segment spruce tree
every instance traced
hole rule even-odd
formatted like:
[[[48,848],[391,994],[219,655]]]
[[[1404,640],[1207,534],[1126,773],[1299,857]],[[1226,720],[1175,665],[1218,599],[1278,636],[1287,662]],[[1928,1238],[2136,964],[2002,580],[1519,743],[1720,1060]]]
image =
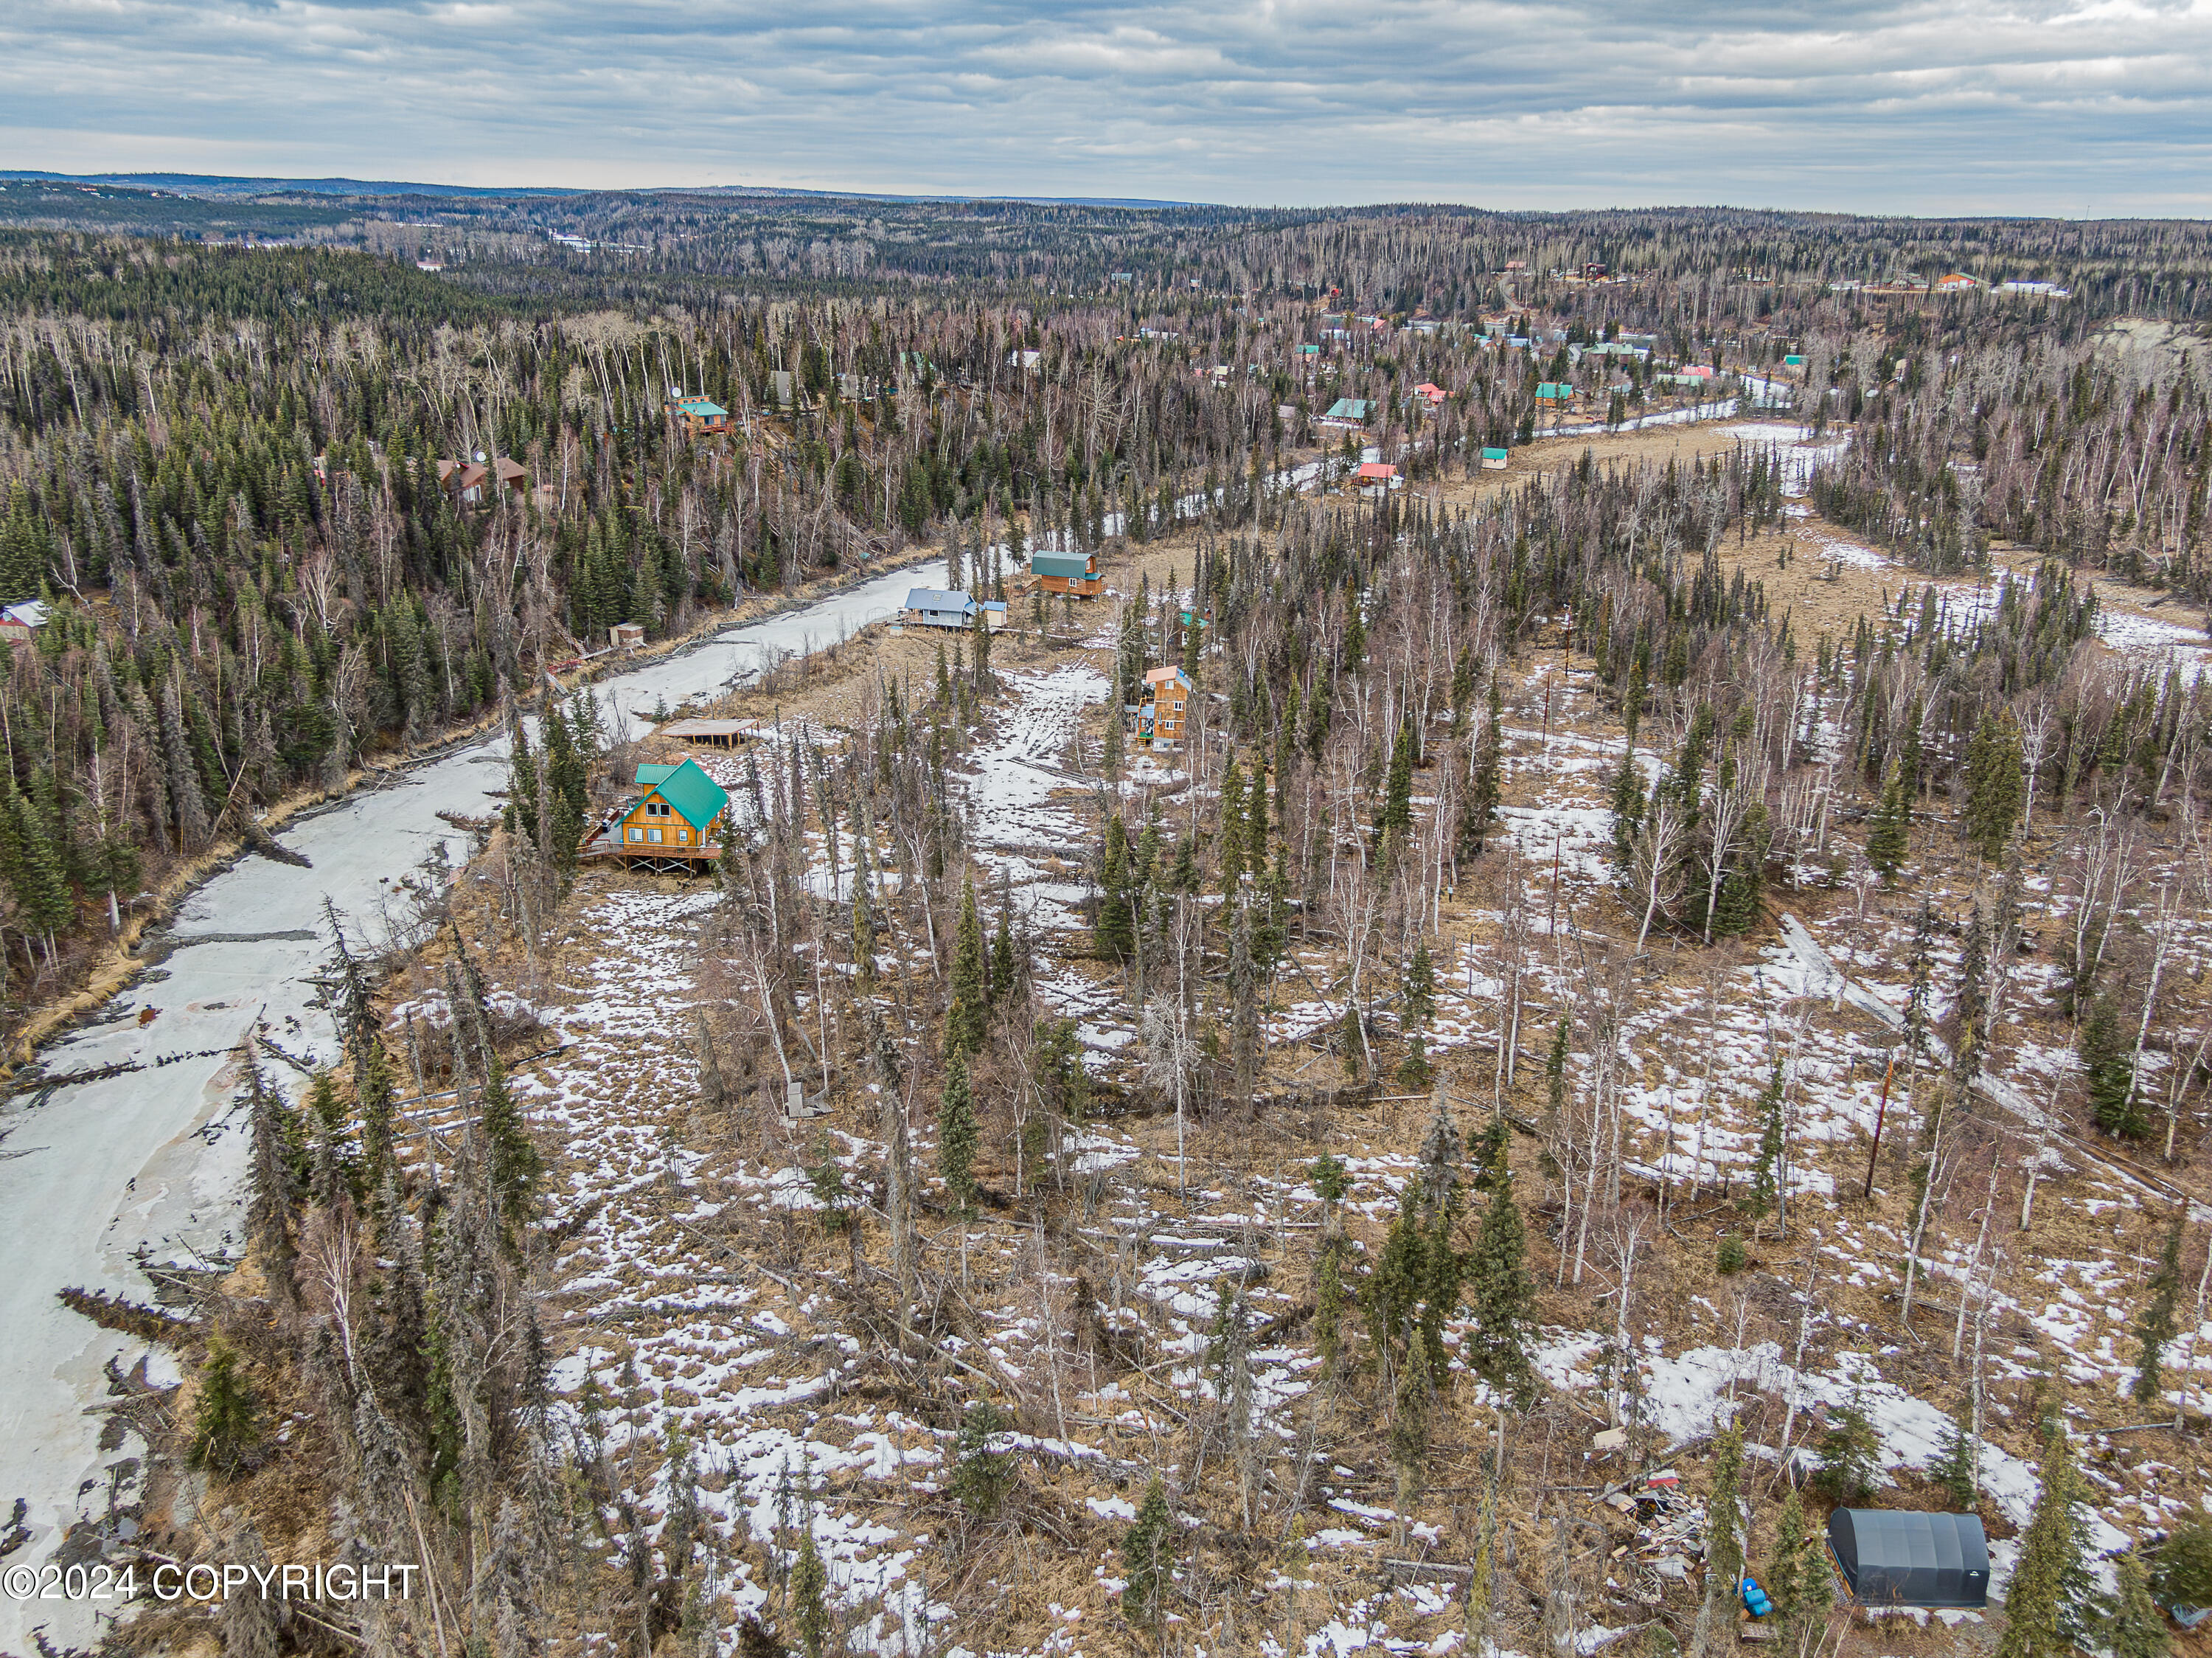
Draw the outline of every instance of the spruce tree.
[[[2161,1386],[2161,1369],[2164,1350],[2177,1332],[2176,1301],[2179,1288],[2182,1216],[2178,1213],[2171,1221],[2166,1233],[2157,1269],[2148,1284],[2147,1298],[2135,1327],[2139,1344],[2136,1373],[2130,1394],[2138,1405],[2148,1406],[2158,1400]]]
[[[1018,1466],[1015,1453],[1005,1447],[1000,1438],[1014,1426],[1012,1420],[989,1399],[979,1398],[966,1409],[955,1440],[954,1466],[948,1488],[954,1499],[975,1518],[988,1519],[998,1512],[1012,1487]]]
[[[2066,1658],[2072,1644],[2065,1631],[2076,1620],[2069,1600],[2069,1587],[2079,1576],[2081,1549],[2074,1509],[2076,1478],[2063,1429],[2049,1436],[2039,1496],[2021,1545],[2006,1602],[2006,1626],[1996,1646],[1997,1658]]]
[[[1001,904],[991,954],[990,992],[994,1003],[1004,1003],[1014,990],[1017,971],[1017,958],[1011,930],[1011,885],[1002,884]]]
[[[1854,1403],[1838,1407],[1832,1414],[1817,1450],[1821,1460],[1810,1482],[1836,1506],[1851,1507],[1870,1494],[1879,1476],[1878,1437],[1862,1408]]]
[[[950,1057],[939,1110],[938,1167],[956,1212],[963,1216],[970,1215],[977,1186],[973,1167],[980,1138],[973,1106],[965,1056],[956,1052]]]
[[[480,1098],[482,1125],[487,1148],[487,1173],[505,1227],[511,1239],[527,1223],[543,1167],[542,1159],[505,1077],[504,1068],[494,1054]]]
[[[1502,709],[1496,679],[1492,675],[1484,728],[1477,742],[1461,818],[1460,844],[1464,855],[1479,858],[1486,847],[1492,826],[1496,820],[1502,788],[1503,748]]]
[[[1492,1161],[1484,1178],[1489,1196],[1465,1276],[1476,1324],[1465,1354],[1469,1366],[1499,1392],[1524,1405],[1535,1393],[1535,1378],[1525,1346],[1535,1311],[1535,1290],[1527,1267],[1525,1230],[1515,1198],[1507,1142],[1502,1134],[1494,1134],[1488,1142]]]
[[[2165,1615],[2153,1596],[2149,1576],[2139,1551],[2130,1549],[2115,1557],[2116,1588],[2113,1609],[2103,1623],[2102,1635],[2114,1658],[2163,1658],[2171,1650]]]
[[[1808,1601],[1809,1591],[1807,1551],[1808,1532],[1802,1500],[1794,1486],[1786,1494],[1777,1522],[1764,1585],[1784,1631],[1792,1630]]]
[[[1232,754],[1220,789],[1219,871],[1223,893],[1233,895],[1242,885],[1245,857],[1245,790],[1241,767]]]
[[[1785,1149],[1783,1107],[1784,1088],[1781,1067],[1778,1059],[1773,1065],[1769,1081],[1753,1106],[1760,1127],[1760,1136],[1746,1205],[1757,1222],[1781,1202],[1785,1172],[1782,1164]]]
[[[188,1466],[231,1478],[244,1470],[260,1436],[258,1401],[241,1368],[238,1355],[219,1335],[211,1338],[199,1373],[191,1436],[187,1449]]]
[[[1135,932],[1126,832],[1118,813],[1109,815],[1105,828],[1105,847],[1101,881],[1102,893],[1093,934],[1095,948],[1101,956],[1114,961],[1126,960],[1135,947]]]
[[[1977,1460],[1971,1426],[1963,1405],[1951,1417],[1942,1446],[1926,1467],[1927,1478],[1942,1493],[1954,1509],[1972,1512],[1978,1503]]]
[[[1909,805],[1901,767],[1893,768],[1871,824],[1866,847],[1867,861],[1887,885],[1893,878],[1909,854]]]
[[[2009,714],[1999,710],[1984,716],[1969,746],[1966,766],[1966,799],[1962,821],[1963,838],[1990,863],[2000,860],[2021,815],[2024,795],[2020,731]]]
[[[2099,1128],[2117,1138],[2141,1138],[2150,1128],[2133,1086],[2133,1058],[2110,997],[2100,995],[2094,1002],[2078,1037],[2078,1051],[2086,1072],[2090,1113]]]
[[[982,933],[976,909],[972,877],[964,879],[951,972],[951,996],[945,1021],[945,1051],[948,1057],[971,1057],[982,1048],[988,1009],[988,980]]]
[[[1401,719],[1394,740],[1386,777],[1385,795],[1377,826],[1379,832],[1402,845],[1412,830],[1411,792],[1414,766],[1413,724],[1409,715]]]
[[[1403,983],[1403,1015],[1405,1025],[1413,1029],[1425,1028],[1436,1015],[1436,979],[1432,960],[1425,941],[1417,945],[1407,969]]]
[[[358,1042],[355,1066],[356,1106],[361,1119],[361,1135],[366,1183],[380,1187],[386,1173],[393,1169],[393,1130],[396,1100],[391,1069],[380,1039],[371,1030]]]
[[[815,1543],[811,1514],[802,1521],[800,1541],[789,1582],[792,1625],[797,1631],[805,1658],[823,1658],[834,1625],[828,1603],[829,1576]]]
[[[1124,1538],[1121,1552],[1125,1584],[1121,1597],[1124,1613],[1132,1624],[1147,1627],[1156,1626],[1163,1618],[1174,1570],[1175,1522],[1158,1472],[1152,1476],[1144,1501]]]
[[[314,1202],[325,1208],[334,1206],[342,1196],[353,1196],[360,1171],[348,1143],[343,1110],[327,1069],[317,1070],[310,1082],[307,1104],[313,1150],[311,1190]]]

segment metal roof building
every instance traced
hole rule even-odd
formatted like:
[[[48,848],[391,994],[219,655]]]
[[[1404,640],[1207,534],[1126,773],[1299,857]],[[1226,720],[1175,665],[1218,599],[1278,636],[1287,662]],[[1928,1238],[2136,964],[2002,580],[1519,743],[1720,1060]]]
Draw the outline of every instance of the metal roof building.
[[[1990,1561],[1980,1518],[1972,1515],[1838,1509],[1828,1517],[1827,1537],[1837,1564],[1854,1596],[1863,1605],[1980,1608],[1987,1604]]]

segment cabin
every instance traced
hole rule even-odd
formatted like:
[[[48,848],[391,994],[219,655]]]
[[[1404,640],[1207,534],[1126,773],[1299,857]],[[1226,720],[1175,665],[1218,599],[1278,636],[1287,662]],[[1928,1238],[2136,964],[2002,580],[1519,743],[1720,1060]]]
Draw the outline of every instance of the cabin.
[[[1138,739],[1147,743],[1179,744],[1183,737],[1189,702],[1194,692],[1193,683],[1180,667],[1167,667],[1147,671],[1144,679],[1151,697],[1149,705],[1139,705]]]
[[[1371,405],[1368,399],[1341,398],[1335,401],[1317,423],[1323,427],[1349,430],[1364,427]]]
[[[1486,470],[1505,470],[1509,464],[1510,456],[1508,449],[1501,447],[1484,447],[1480,454],[1480,466]]]
[[[1536,393],[1537,401],[1562,404],[1571,401],[1573,396],[1573,388],[1570,383],[1545,381],[1539,384]]]
[[[728,793],[691,759],[674,765],[641,765],[635,776],[637,791],[609,813],[586,839],[580,854],[586,858],[610,858],[655,873],[687,873],[708,867],[720,853],[717,829],[729,805]]]
[[[38,628],[45,626],[50,616],[49,607],[40,600],[25,600],[0,609],[0,641],[10,643],[30,643]]]
[[[611,625],[609,630],[611,648],[618,650],[629,650],[641,647],[645,641],[645,629],[643,625],[630,623]]]
[[[1433,406],[1440,405],[1447,400],[1448,395],[1444,389],[1432,382],[1424,381],[1413,388],[1413,395]]]
[[[960,630],[971,626],[977,601],[963,591],[918,588],[909,589],[901,619],[906,625]]]
[[[1845,1583],[1858,1603],[1869,1607],[1981,1608],[1987,1605],[1990,1559],[1979,1516],[1962,1514],[1837,1509],[1829,1516],[1826,1539]]]
[[[1399,486],[1398,469],[1393,463],[1365,462],[1359,466],[1355,475],[1357,484],[1361,490],[1387,492],[1389,489]]]
[[[1097,555],[1083,553],[1038,552],[1031,555],[1030,571],[1042,591],[1090,598],[1100,596],[1103,591],[1103,581],[1097,568]]]
[[[674,395],[666,400],[665,407],[686,438],[694,442],[726,436],[730,429],[730,418],[726,410],[706,398]]]
[[[477,504],[483,499],[483,485],[489,475],[488,467],[480,463],[453,460],[441,460],[436,463],[439,483],[443,489],[461,504]]]

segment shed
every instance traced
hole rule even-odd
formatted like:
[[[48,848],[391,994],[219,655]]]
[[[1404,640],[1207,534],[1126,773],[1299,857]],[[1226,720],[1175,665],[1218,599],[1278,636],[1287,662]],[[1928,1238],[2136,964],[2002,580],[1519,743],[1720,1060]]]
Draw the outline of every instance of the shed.
[[[1980,1518],[1972,1515],[1838,1509],[1830,1515],[1827,1533],[1830,1545],[1849,1588],[1864,1605],[1980,1608],[1987,1604],[1990,1561]]]
[[[1498,470],[1505,469],[1509,464],[1510,456],[1507,449],[1501,447],[1486,447],[1481,450],[1480,465],[1484,469]]]
[[[761,722],[757,717],[724,719],[695,717],[678,720],[661,727],[659,735],[690,744],[729,748],[738,747],[754,736]]]

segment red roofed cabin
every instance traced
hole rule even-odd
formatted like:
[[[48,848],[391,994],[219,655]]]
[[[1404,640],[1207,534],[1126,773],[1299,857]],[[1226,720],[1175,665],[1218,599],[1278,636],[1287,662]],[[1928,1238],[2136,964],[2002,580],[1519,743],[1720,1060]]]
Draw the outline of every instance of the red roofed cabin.
[[[1386,491],[1396,484],[1398,469],[1393,463],[1365,462],[1358,466],[1356,475],[1358,485],[1363,490],[1377,490]]]

